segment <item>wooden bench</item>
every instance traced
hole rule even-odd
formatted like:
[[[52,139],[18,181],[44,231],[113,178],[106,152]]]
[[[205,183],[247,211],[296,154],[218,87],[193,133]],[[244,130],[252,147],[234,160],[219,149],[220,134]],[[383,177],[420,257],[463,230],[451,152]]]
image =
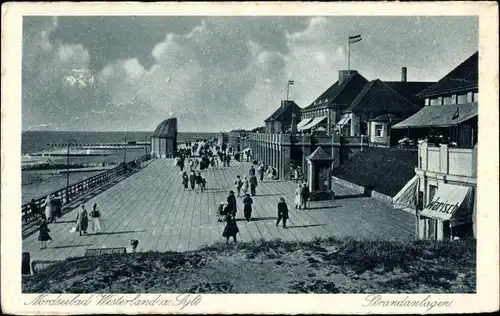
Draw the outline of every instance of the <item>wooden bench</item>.
[[[86,249],[85,254],[85,256],[92,256],[108,254],[125,253],[126,253],[126,248],[124,247],[117,247],[115,248],[101,248],[91,249],[93,248]]]

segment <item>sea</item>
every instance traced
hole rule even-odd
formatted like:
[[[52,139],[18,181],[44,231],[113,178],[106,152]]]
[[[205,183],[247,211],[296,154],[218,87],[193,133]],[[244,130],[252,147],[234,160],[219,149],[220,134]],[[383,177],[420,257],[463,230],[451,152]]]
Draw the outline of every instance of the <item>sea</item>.
[[[151,132],[79,132],[67,131],[26,131],[22,133],[22,144],[21,149],[23,155],[55,149],[47,144],[62,143],[67,143],[70,139],[74,139],[79,144],[102,143],[123,143],[125,138],[128,137],[130,141],[144,142],[149,140]],[[191,140],[211,138],[217,137],[217,133],[206,133],[184,132],[178,132],[178,143],[180,143]]]
[[[27,203],[30,199],[43,197],[50,193],[65,187],[66,183],[66,175],[61,173],[57,170],[41,170],[29,167],[47,163],[65,165],[67,161],[66,153],[67,147],[63,146],[52,146],[47,144],[65,144],[71,139],[76,140],[77,144],[112,143],[124,143],[124,139],[128,137],[128,141],[144,142],[149,140],[150,132],[82,132],[60,131],[27,131],[22,133],[22,146],[21,165],[25,168],[22,172],[22,202]],[[70,164],[86,164],[93,166],[104,164],[117,164],[125,160],[130,161],[145,154],[148,148],[118,148],[109,150],[93,149],[79,149],[72,145],[70,149]],[[208,139],[216,137],[218,133],[195,133],[179,132],[178,137],[179,145],[187,141],[194,141],[198,139]],[[71,185],[104,171],[79,171],[70,173],[69,180]]]

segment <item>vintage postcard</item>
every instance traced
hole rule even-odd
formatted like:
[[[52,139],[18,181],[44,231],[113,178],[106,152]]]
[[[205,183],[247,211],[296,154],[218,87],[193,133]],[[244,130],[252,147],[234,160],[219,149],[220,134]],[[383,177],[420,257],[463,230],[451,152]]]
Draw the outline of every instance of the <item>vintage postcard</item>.
[[[250,2],[242,3],[81,3],[7,3],[2,6],[1,221],[1,302],[4,313],[21,315],[115,313],[258,314],[418,314],[491,312],[499,309],[498,94],[498,6],[495,2],[349,3]]]

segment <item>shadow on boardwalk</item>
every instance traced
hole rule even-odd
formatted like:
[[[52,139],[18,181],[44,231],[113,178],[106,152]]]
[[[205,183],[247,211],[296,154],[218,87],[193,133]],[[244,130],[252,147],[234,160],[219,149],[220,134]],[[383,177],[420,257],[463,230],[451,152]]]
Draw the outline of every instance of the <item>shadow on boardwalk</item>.
[[[70,248],[83,247],[92,246],[92,244],[80,244],[76,245],[72,245],[60,246],[48,247],[46,248],[59,249]]]
[[[80,204],[85,203],[103,192],[119,183],[125,179],[131,176],[147,167],[150,164],[148,163],[139,168],[134,170],[115,179],[104,185],[93,190],[90,190],[82,195],[70,201],[70,203],[63,206],[62,212],[62,216],[76,209]],[[31,222],[27,224],[23,224],[22,231],[22,239],[26,238],[32,235],[38,231],[38,227],[40,223],[40,219]],[[54,222],[55,224],[60,223],[70,223],[76,221],[62,221]]]
[[[144,232],[147,230],[127,230],[129,231],[125,231],[107,232],[99,232],[91,234],[92,235],[111,235],[124,234],[133,233]]]
[[[297,228],[301,228],[314,227],[326,226],[326,224],[307,224],[309,225],[304,225],[292,226],[288,226],[289,229]]]
[[[366,194],[356,194],[352,195],[335,195],[335,198],[336,200],[345,199],[357,198],[364,197],[368,197],[368,195]]]

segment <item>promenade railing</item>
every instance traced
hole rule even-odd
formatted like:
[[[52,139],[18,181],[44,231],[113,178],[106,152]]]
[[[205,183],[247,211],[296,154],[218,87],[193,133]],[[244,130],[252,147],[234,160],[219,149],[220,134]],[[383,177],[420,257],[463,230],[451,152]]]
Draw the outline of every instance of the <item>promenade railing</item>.
[[[73,200],[85,194],[90,191],[94,190],[107,184],[111,181],[125,174],[136,167],[136,162],[140,164],[151,159],[151,155],[144,155],[137,158],[124,164],[123,163],[114,168],[86,179],[85,179],[70,186],[50,193],[53,197],[58,196],[64,204],[68,204]],[[37,214],[34,214],[30,206],[31,201],[22,205],[22,218],[25,223],[28,223],[36,219]],[[34,202],[43,213],[45,207],[47,195],[41,197],[34,200]]]

